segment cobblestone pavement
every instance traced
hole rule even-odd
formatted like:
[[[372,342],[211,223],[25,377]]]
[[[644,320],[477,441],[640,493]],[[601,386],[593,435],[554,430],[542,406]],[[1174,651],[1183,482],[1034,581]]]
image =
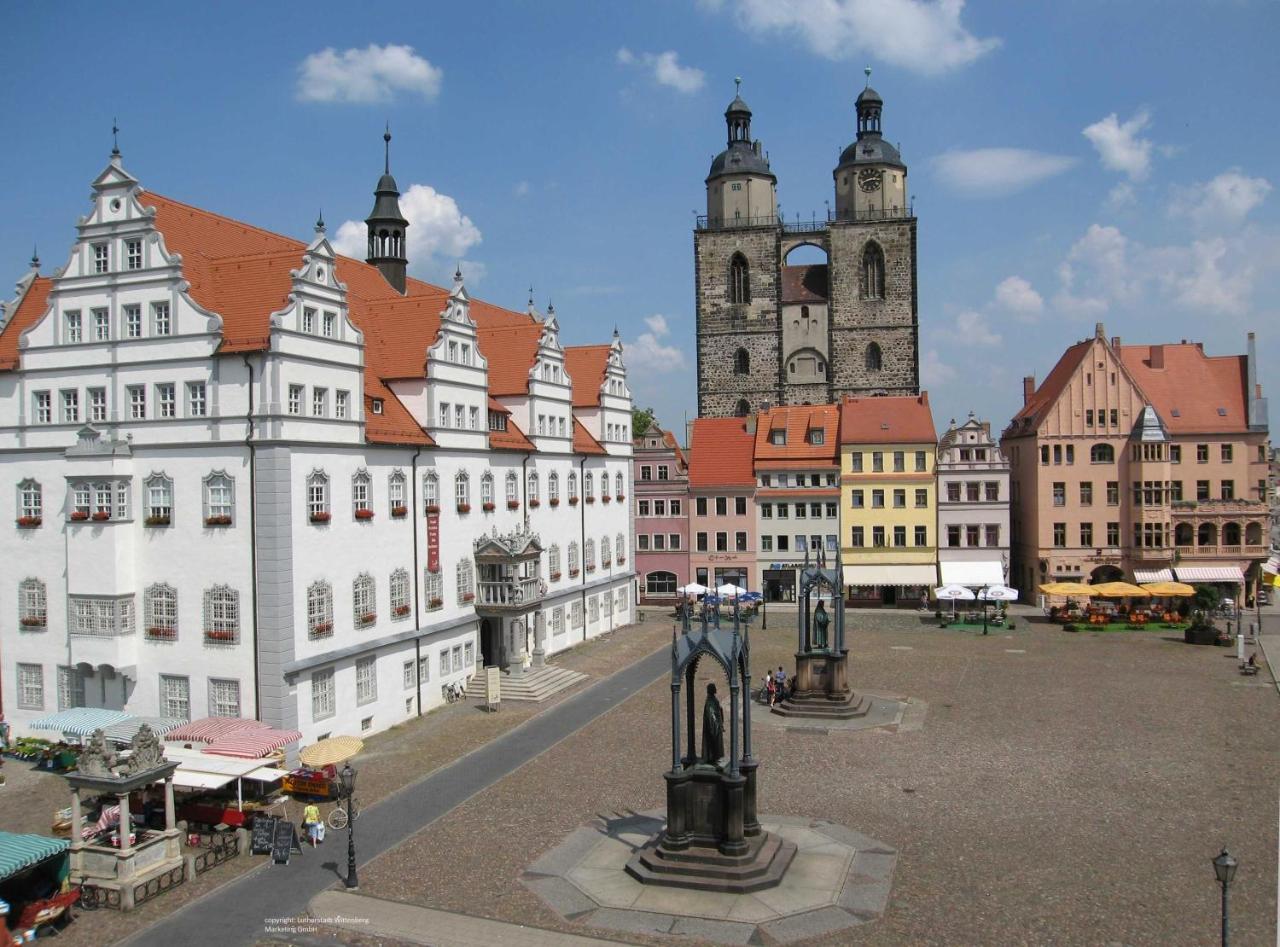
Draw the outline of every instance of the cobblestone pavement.
[[[814,944],[1200,944],[1216,942],[1220,896],[1209,861],[1225,843],[1241,862],[1232,893],[1232,928],[1237,943],[1274,943],[1280,704],[1270,682],[1238,675],[1232,650],[1186,646],[1170,631],[1075,635],[1026,617],[1033,609],[1022,609],[1013,631],[941,629],[920,613],[851,613],[851,678],[856,688],[924,700],[930,708],[923,727],[822,734],[756,729],[761,811],[834,820],[895,846],[901,853],[885,918]],[[363,892],[446,910],[578,933],[584,930],[559,918],[516,881],[521,871],[576,827],[596,816],[662,807],[662,770],[668,761],[669,689],[662,679],[361,869]],[[792,661],[795,619],[773,613],[769,631],[752,633],[754,674]],[[628,934],[636,942],[662,943],[644,935]]]

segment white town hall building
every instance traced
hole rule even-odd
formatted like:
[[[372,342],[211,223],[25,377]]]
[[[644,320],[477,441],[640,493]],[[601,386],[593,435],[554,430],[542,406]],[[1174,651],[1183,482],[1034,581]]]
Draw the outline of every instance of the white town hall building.
[[[405,226],[390,168],[378,184],[366,263],[335,255],[320,221],[309,245],[145,191],[113,151],[65,267],[45,277],[34,263],[0,316],[0,471],[13,499],[14,519],[0,530],[0,709],[18,734],[36,717],[73,706],[102,706],[150,716],[243,716],[302,731],[304,739],[382,730],[440,704],[443,685],[477,674],[482,665],[520,666],[632,621],[631,404],[620,343],[562,347],[555,314],[516,313],[470,299],[459,273],[450,292],[405,276]]]

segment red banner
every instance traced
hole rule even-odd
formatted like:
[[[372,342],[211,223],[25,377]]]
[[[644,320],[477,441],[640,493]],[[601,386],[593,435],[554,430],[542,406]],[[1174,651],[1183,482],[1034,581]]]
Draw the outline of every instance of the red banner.
[[[440,571],[439,550],[439,513],[428,513],[426,518],[427,544],[427,567],[429,571],[436,572]]]

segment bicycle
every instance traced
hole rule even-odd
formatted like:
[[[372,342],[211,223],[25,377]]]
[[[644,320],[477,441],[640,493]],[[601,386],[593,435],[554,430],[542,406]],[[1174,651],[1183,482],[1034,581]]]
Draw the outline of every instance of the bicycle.
[[[359,820],[360,810],[355,800],[340,800],[329,813],[326,820],[330,828],[338,832],[348,826],[348,804],[351,811],[351,821]]]

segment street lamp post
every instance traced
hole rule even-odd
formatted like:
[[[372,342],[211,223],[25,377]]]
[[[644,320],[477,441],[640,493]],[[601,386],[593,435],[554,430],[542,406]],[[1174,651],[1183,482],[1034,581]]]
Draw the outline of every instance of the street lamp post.
[[[1229,887],[1234,877],[1238,863],[1236,859],[1229,854],[1228,850],[1224,847],[1219,855],[1213,859],[1213,865],[1216,877],[1222,888],[1221,913],[1221,941],[1222,947],[1229,947]]]
[[[356,778],[356,772],[348,762],[341,771],[340,776],[342,794],[346,800],[348,831],[348,855],[347,874],[345,880],[345,888],[350,889],[358,888],[354,843],[354,823],[356,815],[355,810],[354,793]]]

